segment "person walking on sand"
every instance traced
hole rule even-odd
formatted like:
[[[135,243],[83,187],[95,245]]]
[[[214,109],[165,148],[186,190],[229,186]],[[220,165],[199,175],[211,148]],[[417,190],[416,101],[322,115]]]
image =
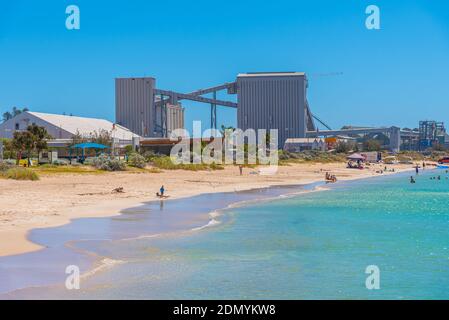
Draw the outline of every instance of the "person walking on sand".
[[[165,189],[163,185],[162,185],[160,189],[160,197],[163,197],[164,195]]]
[[[243,173],[243,166],[241,165],[239,165],[239,170],[241,176]]]

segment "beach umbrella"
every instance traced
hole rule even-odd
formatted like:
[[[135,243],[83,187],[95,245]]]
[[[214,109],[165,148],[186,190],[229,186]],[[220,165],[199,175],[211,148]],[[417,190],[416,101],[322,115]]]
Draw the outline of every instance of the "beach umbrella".
[[[360,160],[364,161],[365,159],[365,157],[357,153],[354,153],[354,154],[347,156],[347,159],[356,161]]]

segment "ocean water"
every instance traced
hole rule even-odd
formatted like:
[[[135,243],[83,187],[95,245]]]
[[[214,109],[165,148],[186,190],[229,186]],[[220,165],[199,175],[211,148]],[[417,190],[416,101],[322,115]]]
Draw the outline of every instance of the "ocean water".
[[[416,185],[409,182],[410,173],[335,184],[328,190],[283,197],[278,196],[289,191],[281,189],[269,195],[277,200],[262,201],[263,197],[247,196],[240,200],[254,200],[249,204],[215,212],[207,227],[190,229],[186,232],[173,232],[141,237],[74,241],[78,252],[88,251],[117,263],[113,266],[105,268],[82,278],[81,290],[69,291],[58,285],[16,291],[11,297],[76,298],[215,299],[449,299],[449,175],[443,170],[429,170],[416,176]],[[367,290],[365,283],[367,276],[365,270],[372,264],[380,269],[380,290]],[[198,198],[197,207],[207,198]],[[430,179],[440,175],[442,180]]]

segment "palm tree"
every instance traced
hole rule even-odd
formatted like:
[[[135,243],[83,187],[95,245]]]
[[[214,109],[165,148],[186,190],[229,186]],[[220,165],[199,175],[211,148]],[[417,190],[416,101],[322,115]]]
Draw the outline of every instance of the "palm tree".
[[[26,151],[29,159],[31,152],[33,148],[33,139],[32,134],[28,131],[24,131],[22,132],[16,131],[13,136],[12,143],[13,148],[17,151],[17,164],[20,164],[19,163],[22,158],[24,152]]]
[[[27,130],[22,132],[16,131],[13,136],[12,143],[13,148],[17,151],[17,163],[19,163],[22,158],[24,152],[26,152],[28,160],[28,165],[30,165],[31,155],[33,151],[39,152],[47,148],[47,144],[46,139],[52,138],[48,133],[44,127],[40,127],[35,124],[32,125],[28,126]]]
[[[38,153],[43,150],[47,148],[47,144],[46,140],[51,138],[46,129],[35,124],[31,124],[33,125],[28,126],[27,131],[31,133],[33,142],[33,150],[34,150]]]
[[[11,112],[7,111],[8,112],[3,113],[2,117],[3,117],[2,121],[5,122],[15,117],[23,112],[29,111],[29,109],[25,107],[26,108],[20,109],[16,107],[13,107]]]
[[[223,125],[221,125],[221,129],[220,132],[223,138],[224,137],[225,137],[226,130],[227,131],[229,130],[233,132],[236,130],[234,127],[230,126],[227,127]]]
[[[12,116],[11,112],[6,111],[8,112],[3,113],[2,117],[3,117],[2,121],[5,122],[13,118],[13,114]]]

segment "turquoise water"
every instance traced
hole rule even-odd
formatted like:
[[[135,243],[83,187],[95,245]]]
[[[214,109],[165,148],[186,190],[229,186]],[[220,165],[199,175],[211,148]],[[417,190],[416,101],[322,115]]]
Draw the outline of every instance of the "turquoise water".
[[[449,299],[449,179],[444,170],[432,170],[416,177],[417,184],[410,184],[406,174],[337,184],[330,190],[310,193],[226,210],[215,219],[222,222],[200,231],[183,234],[123,241],[84,241],[77,246],[125,263],[83,279],[81,291],[71,292],[57,288],[46,290],[48,295],[71,298],[237,299]],[[380,270],[380,290],[368,290],[365,286],[365,267],[376,264]],[[431,176],[441,175],[441,180],[430,180]]]

